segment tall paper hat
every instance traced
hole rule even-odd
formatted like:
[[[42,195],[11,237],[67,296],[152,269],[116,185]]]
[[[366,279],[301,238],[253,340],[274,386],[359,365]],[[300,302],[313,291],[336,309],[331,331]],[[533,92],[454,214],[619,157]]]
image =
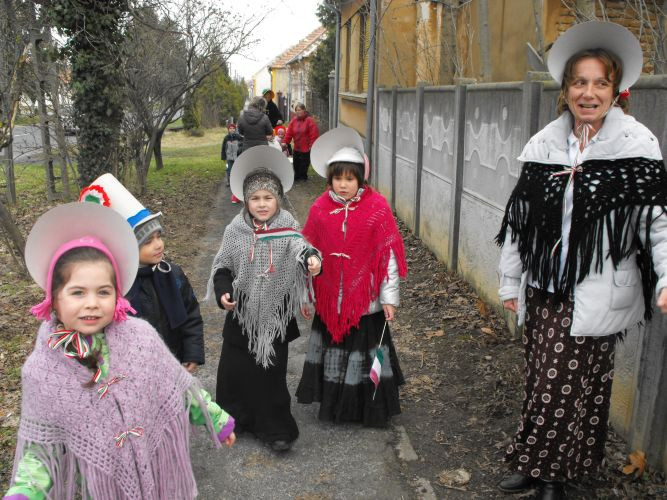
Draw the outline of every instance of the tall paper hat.
[[[138,249],[133,231],[118,213],[100,206],[88,203],[68,203],[51,209],[40,217],[31,230],[26,242],[25,253],[26,266],[33,279],[45,292],[45,298],[43,302],[33,307],[31,312],[41,319],[49,319],[52,305],[51,287],[54,267],[60,257],[69,250],[80,247],[90,247],[98,249],[108,257],[116,275],[117,300],[114,320],[125,319],[127,311],[133,311],[123,295],[128,292],[134,281],[139,263]]]
[[[162,212],[153,214],[140,203],[112,174],[108,173],[102,175],[81,191],[79,201],[96,203],[111,208],[125,218],[134,231],[139,247],[143,244],[154,231],[162,231],[160,219]]]
[[[636,37],[626,28],[615,23],[600,21],[590,21],[574,25],[562,34],[554,43],[549,52],[548,63],[548,69],[552,76],[558,83],[562,83],[563,74],[567,61],[578,52],[588,49],[604,49],[614,54],[620,60],[623,70],[623,75],[619,85],[619,90],[625,90],[632,86],[640,76],[643,64],[643,56],[641,46]]]
[[[327,132],[319,137],[312,146],[311,153],[311,162],[315,171],[322,177],[327,177],[327,168],[331,163],[338,162],[343,162],[360,163],[364,165],[364,178],[368,180],[370,170],[368,159],[364,152],[364,146],[361,138],[357,131],[352,128],[343,126],[339,126]]]
[[[294,179],[294,173],[292,165],[280,149],[277,149],[267,145],[259,145],[243,151],[241,155],[236,160],[230,176],[230,187],[233,194],[240,200],[244,200],[243,186],[245,178],[251,173],[258,169],[268,169],[278,177],[282,185],[283,193],[287,193],[292,188]]]

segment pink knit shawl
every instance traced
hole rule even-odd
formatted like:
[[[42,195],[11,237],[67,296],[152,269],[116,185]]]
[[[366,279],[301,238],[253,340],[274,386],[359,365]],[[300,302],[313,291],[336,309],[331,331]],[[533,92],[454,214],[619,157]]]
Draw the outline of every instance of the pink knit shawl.
[[[195,397],[203,409],[207,405],[201,400],[197,380],[187,373],[148,323],[140,319],[132,318],[122,322],[113,322],[106,329],[110,367],[109,378],[123,374],[127,377],[112,385],[104,398],[99,397],[97,387],[86,388],[81,385],[90,380],[91,371],[76,361],[65,357],[61,351],[47,348],[48,335],[55,330],[52,321],[41,323],[35,348],[22,368],[22,411],[14,469],[28,447],[47,467],[54,482],[48,497],[62,499],[79,497],[101,499],[186,499],[196,497],[197,491],[189,456],[189,405]],[[143,436],[128,435],[122,447],[117,447],[114,436],[136,427],[143,428]],[[215,432],[207,414],[208,427],[216,444]]]

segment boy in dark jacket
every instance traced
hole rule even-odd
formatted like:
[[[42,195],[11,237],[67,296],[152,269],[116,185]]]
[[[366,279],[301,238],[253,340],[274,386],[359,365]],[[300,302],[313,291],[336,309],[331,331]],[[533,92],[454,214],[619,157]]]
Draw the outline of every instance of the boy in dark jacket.
[[[226,162],[226,186],[229,187],[230,183],[230,176],[233,165],[236,159],[241,153],[243,137],[237,132],[236,124],[231,123],[227,126],[228,132],[224,139],[223,139],[221,151],[221,159]]]
[[[189,372],[193,372],[197,366],[204,363],[203,321],[197,300],[187,277],[179,266],[164,260],[164,244],[162,237],[161,213],[153,214],[149,211],[111,174],[104,174],[81,192],[80,201],[90,201],[100,203],[120,213],[132,225],[139,247],[139,269],[134,283],[126,296],[135,311],[137,316],[149,322],[158,332],[170,350]]]

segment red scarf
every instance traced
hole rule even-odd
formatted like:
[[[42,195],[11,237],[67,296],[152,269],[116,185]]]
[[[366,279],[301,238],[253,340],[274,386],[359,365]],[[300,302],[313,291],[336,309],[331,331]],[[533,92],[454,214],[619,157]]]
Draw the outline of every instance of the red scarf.
[[[349,332],[352,327],[358,327],[361,318],[367,311],[371,303],[379,297],[380,285],[388,278],[388,265],[392,251],[397,262],[400,277],[406,277],[407,271],[403,242],[391,210],[384,197],[367,186],[358,201],[349,201],[345,234],[342,230],[346,215],[345,206],[332,200],[328,191],[322,194],[314,203],[302,232],[309,242],[323,254],[322,273],[313,279],[316,301],[316,310],[331,334],[334,342],[339,343]],[[343,295],[339,314],[338,300],[342,276]]]

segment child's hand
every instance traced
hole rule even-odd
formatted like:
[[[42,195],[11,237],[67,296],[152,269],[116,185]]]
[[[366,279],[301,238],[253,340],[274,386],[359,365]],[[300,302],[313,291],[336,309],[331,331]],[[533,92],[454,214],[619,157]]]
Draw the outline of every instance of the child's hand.
[[[504,301],[503,304],[504,309],[506,309],[515,313],[517,313],[518,307],[518,299],[514,298],[515,299],[509,299]]]
[[[317,276],[321,271],[321,262],[319,258],[315,256],[310,256],[307,261],[308,265],[308,270],[312,276]]]
[[[386,321],[392,321],[395,319],[395,315],[396,307],[390,304],[383,304],[382,306],[384,313]]]
[[[198,365],[194,362],[185,362],[187,363],[183,363],[184,368],[190,373],[194,373]]]
[[[236,305],[236,302],[231,300],[230,294],[228,293],[222,295],[220,300],[222,305],[224,309],[230,311],[234,309]]]
[[[223,443],[229,448],[231,448],[234,444],[236,440],[236,437],[234,432],[232,432],[224,441]]]
[[[667,287],[663,288],[662,288],[659,294],[657,301],[657,305],[660,309],[662,313],[667,313]]]
[[[309,304],[303,304],[300,309],[302,316],[307,320],[311,320],[312,318],[312,306]]]

